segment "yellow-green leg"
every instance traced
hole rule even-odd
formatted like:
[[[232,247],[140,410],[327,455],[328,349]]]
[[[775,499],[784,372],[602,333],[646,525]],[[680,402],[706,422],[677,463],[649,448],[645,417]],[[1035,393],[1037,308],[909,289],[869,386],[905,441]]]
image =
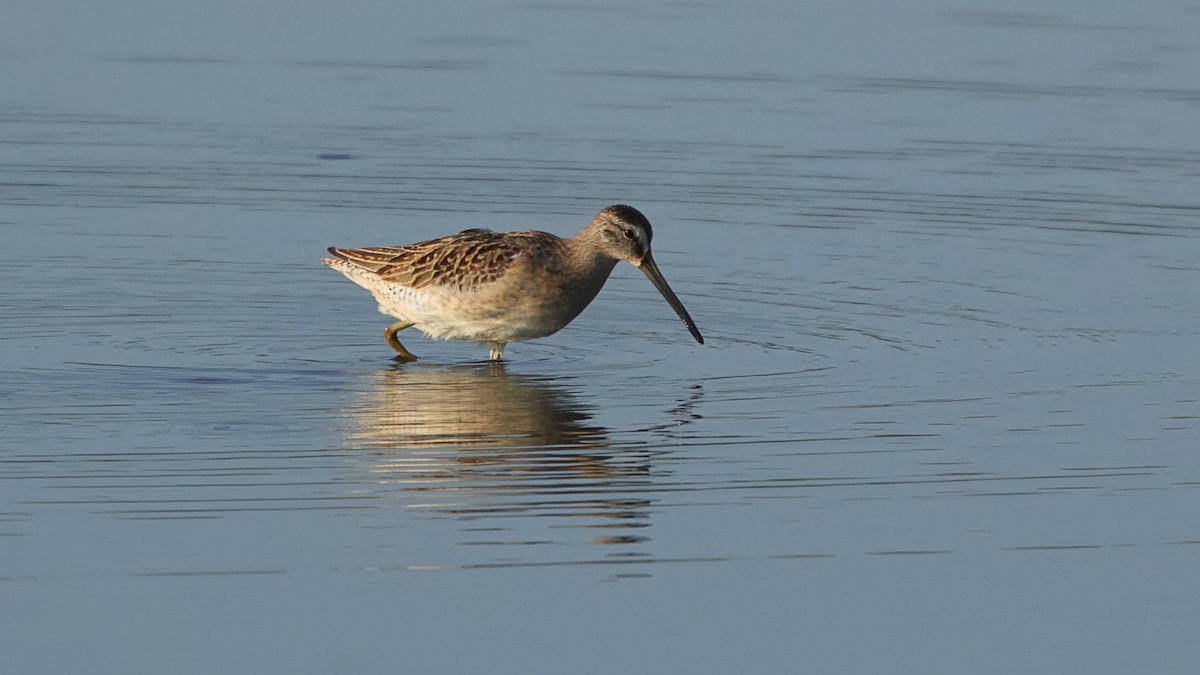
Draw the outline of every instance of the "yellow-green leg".
[[[387,343],[396,351],[398,355],[395,359],[403,363],[416,361],[417,357],[408,351],[400,342],[395,335],[401,330],[411,327],[414,323],[403,321],[399,321],[387,326],[384,332]]]
[[[490,359],[495,362],[501,361],[503,351],[507,343],[499,342],[488,343],[490,350]]]

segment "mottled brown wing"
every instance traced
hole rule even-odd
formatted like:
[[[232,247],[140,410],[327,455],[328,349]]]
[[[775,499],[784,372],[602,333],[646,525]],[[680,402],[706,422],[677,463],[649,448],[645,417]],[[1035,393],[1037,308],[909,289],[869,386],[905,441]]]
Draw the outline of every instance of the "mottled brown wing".
[[[487,230],[472,229],[430,241],[400,247],[372,247],[357,249],[330,248],[332,254],[364,269],[374,272],[381,280],[417,289],[432,285],[454,286],[464,291],[498,280],[521,255],[543,256],[560,243],[558,238],[545,233],[532,231],[524,232],[498,233]]]

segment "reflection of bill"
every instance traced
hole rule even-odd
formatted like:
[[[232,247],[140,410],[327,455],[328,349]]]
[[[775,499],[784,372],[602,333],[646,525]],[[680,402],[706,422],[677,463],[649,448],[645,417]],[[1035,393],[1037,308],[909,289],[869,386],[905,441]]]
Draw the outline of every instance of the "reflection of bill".
[[[651,500],[643,494],[650,486],[650,453],[640,448],[610,448],[606,429],[588,423],[592,415],[582,410],[568,389],[541,378],[508,374],[501,362],[451,367],[396,367],[370,374],[369,386],[346,411],[345,442],[378,492],[407,500],[419,494],[419,506],[463,518],[521,515],[582,518],[574,523],[584,527],[637,528],[646,526]],[[593,543],[626,544],[645,540],[639,536],[616,534],[592,538]]]

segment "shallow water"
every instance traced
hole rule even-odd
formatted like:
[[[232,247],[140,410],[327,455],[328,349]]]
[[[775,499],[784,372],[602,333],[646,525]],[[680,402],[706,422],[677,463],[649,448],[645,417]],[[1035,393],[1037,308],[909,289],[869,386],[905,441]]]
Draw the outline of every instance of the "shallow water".
[[[13,9],[0,30],[0,227],[8,256],[0,276],[0,643],[13,672],[874,672],[1186,672],[1196,661],[1200,411],[1200,251],[1195,9],[1072,3],[1030,12],[1017,2],[984,11],[930,2],[795,8],[789,3],[623,5],[483,4],[417,12],[393,6],[205,9],[132,3],[102,11],[66,2]],[[393,364],[371,298],[318,263],[325,246],[406,243],[470,227],[574,232],[598,209],[617,200],[639,206],[654,223],[656,260],[707,338],[699,347],[640,273],[621,265],[595,303],[570,327],[546,340],[510,346],[499,366],[479,346],[408,338],[418,364]]]

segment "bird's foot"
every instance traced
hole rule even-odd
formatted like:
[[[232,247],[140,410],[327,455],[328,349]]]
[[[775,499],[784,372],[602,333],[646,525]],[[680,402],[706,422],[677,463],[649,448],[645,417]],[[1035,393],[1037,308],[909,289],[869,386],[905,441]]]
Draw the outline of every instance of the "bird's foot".
[[[396,336],[397,332],[413,325],[407,322],[397,322],[388,326],[384,332],[387,343],[393,350],[397,352],[396,361],[402,363],[417,362],[418,358],[406,349]]]

